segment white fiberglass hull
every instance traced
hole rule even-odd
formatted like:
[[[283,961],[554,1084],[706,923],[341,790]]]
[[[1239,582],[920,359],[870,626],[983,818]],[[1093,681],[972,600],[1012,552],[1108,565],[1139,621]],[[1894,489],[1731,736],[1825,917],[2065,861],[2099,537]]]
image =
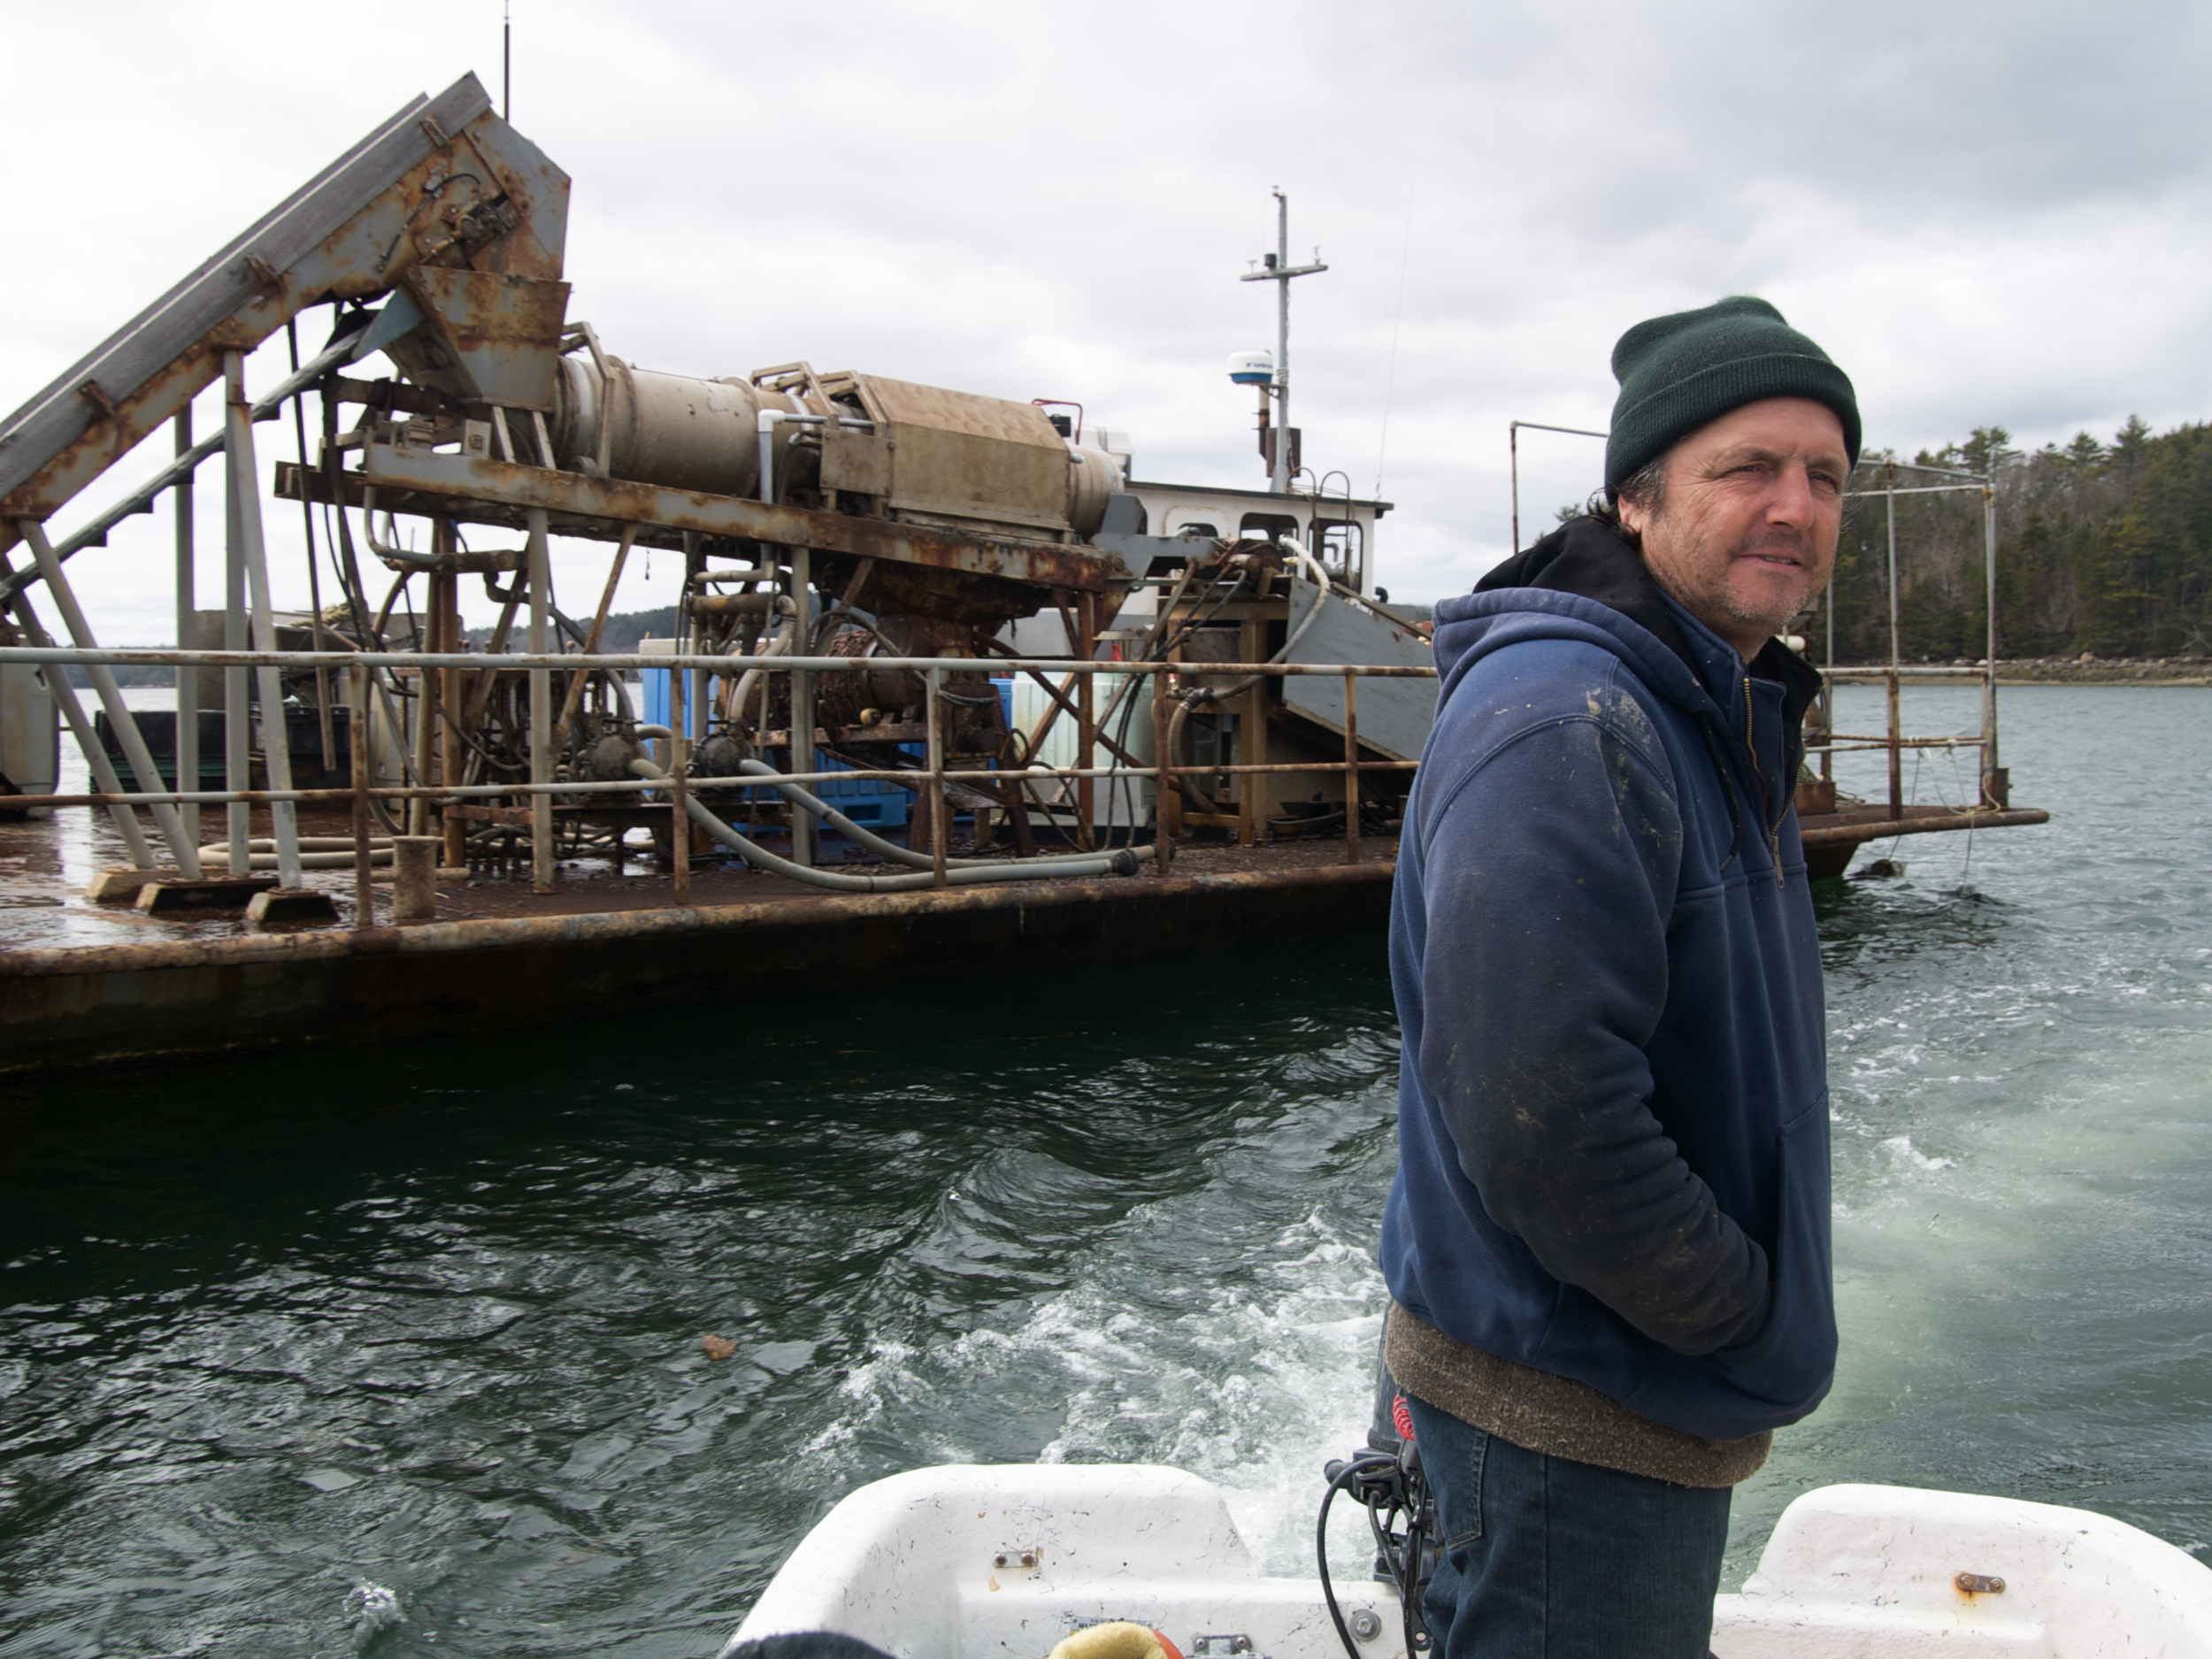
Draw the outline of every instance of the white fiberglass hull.
[[[849,1495],[798,1545],[729,1644],[794,1631],[828,1630],[853,1636],[903,1659],[1041,1659],[1074,1629],[1125,1619],[1161,1630],[1189,1658],[1345,1659],[1316,1580],[1263,1577],[1214,1486],[1183,1471],[1158,1466],[1012,1465],[930,1467],[876,1482]],[[2170,1545],[2110,1518],[2077,1509],[1989,1497],[1852,1484],[1809,1492],[1786,1510],[1742,1594],[1718,1597],[1712,1646],[1719,1659],[1903,1659],[1924,1655],[1952,1659],[2212,1659],[2212,1571]],[[1395,1592],[1362,1579],[1337,1591],[1348,1621],[1361,1609],[1377,1616],[1361,1659],[1406,1659]]]

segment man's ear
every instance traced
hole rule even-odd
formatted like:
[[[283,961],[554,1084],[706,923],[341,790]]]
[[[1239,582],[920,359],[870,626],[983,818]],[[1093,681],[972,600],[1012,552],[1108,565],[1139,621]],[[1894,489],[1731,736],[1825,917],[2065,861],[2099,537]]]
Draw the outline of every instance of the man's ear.
[[[1616,504],[1622,527],[1632,535],[1640,536],[1647,527],[1651,517],[1644,505],[1624,497],[1617,498]]]

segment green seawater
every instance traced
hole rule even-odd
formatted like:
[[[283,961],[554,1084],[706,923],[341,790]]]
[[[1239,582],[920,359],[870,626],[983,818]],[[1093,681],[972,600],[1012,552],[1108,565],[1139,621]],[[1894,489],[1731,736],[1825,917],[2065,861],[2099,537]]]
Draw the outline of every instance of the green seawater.
[[[1168,1461],[1214,1479],[1271,1571],[1306,1573],[1320,1461],[1359,1439],[1383,1296],[1371,1248],[1393,1164],[1396,1036],[1379,939],[1052,978],[974,979],[444,1041],[71,1079],[12,1091],[0,1166],[0,1655],[710,1655],[803,1530],[857,1483],[921,1463],[1036,1459]],[[1739,1583],[1791,1496],[1832,1480],[1894,1481],[2086,1505],[2212,1558],[2212,903],[2203,803],[2212,786],[2212,691],[2037,687],[2004,695],[2015,796],[2057,815],[2049,827],[1900,841],[1901,877],[1832,883],[1819,899],[1830,979],[1841,1363],[1834,1394],[1738,1494],[1727,1578]],[[1972,731],[1973,692],[1911,693],[1916,729]],[[1922,758],[1918,798],[1954,795],[1970,754]],[[1843,728],[1876,729],[1879,695],[1850,691]],[[1845,779],[1875,794],[1878,762]]]

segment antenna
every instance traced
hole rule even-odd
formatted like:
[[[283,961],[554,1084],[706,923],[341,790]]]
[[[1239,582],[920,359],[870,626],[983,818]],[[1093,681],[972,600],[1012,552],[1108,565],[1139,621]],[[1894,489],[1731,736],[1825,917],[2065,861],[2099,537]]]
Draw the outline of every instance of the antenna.
[[[1386,384],[1386,391],[1379,443],[1374,495],[1380,500],[1389,422],[1394,391],[1394,376],[1404,307],[1415,200],[1415,182],[1409,179],[1405,230],[1402,244],[1401,273]]]
[[[1272,393],[1275,400],[1277,434],[1274,440],[1270,488],[1272,493],[1287,494],[1292,472],[1287,361],[1289,283],[1292,279],[1325,271],[1329,267],[1319,260],[1317,248],[1314,262],[1295,267],[1289,264],[1287,229],[1287,196],[1278,185],[1271,191],[1278,206],[1279,238],[1277,252],[1261,257],[1263,268],[1240,276],[1242,281],[1276,281],[1279,285],[1279,339],[1275,356]]]
[[[503,0],[503,89],[502,113],[503,120],[511,121],[511,0]]]

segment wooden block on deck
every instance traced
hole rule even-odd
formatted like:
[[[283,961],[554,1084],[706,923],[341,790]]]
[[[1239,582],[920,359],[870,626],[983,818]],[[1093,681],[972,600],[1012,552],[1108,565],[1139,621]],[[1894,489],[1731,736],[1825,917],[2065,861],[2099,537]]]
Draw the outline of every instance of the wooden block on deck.
[[[248,921],[257,924],[336,921],[339,913],[330,895],[312,889],[286,889],[272,887],[256,894],[247,907]]]
[[[247,908],[257,896],[278,886],[279,878],[273,875],[223,876],[187,881],[172,874],[169,878],[143,885],[137,894],[135,908],[151,914],[173,913],[185,910]]]
[[[126,902],[134,901],[143,888],[150,883],[182,880],[181,872],[174,868],[137,869],[127,866],[98,871],[85,890],[84,898],[92,902]]]

